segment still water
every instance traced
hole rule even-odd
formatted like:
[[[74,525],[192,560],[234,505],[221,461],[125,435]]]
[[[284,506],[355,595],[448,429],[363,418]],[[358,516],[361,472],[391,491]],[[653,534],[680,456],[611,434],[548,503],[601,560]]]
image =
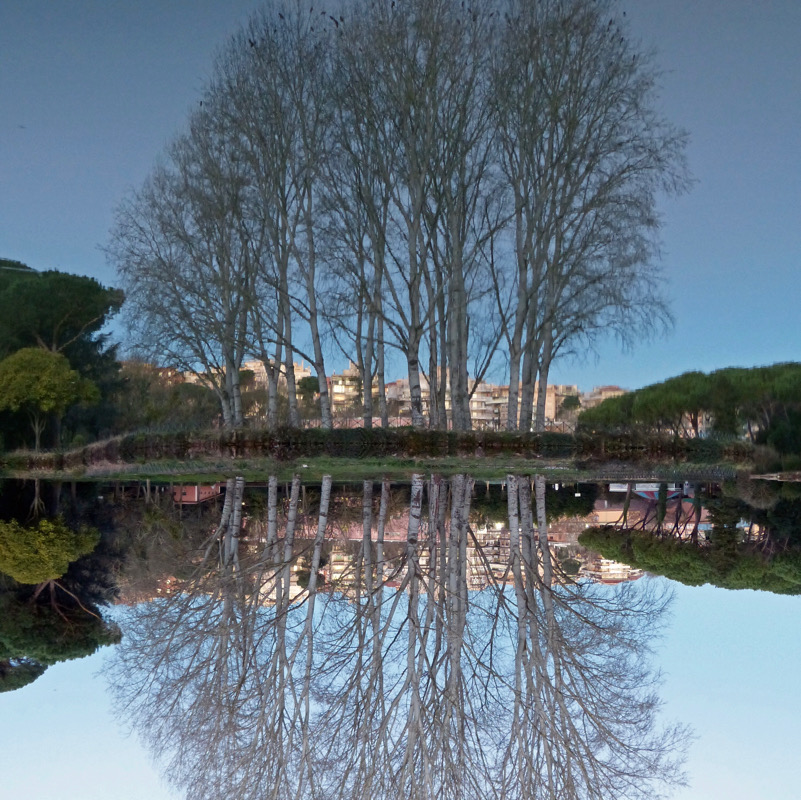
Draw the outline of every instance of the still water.
[[[16,755],[9,775],[21,792],[40,787],[36,756],[44,765],[65,751],[65,728],[88,741],[92,731],[117,726],[135,734],[118,748],[103,796],[215,798],[580,798],[653,797],[676,790],[675,797],[796,797],[785,754],[801,732],[796,722],[797,606],[800,501],[790,487],[694,484],[559,485],[538,476],[509,476],[503,485],[417,474],[406,484],[376,481],[355,485],[280,483],[247,486],[242,478],[207,486],[5,484],[2,494],[2,564],[19,579],[3,576],[0,631],[1,713],[12,736],[2,752]],[[43,759],[43,728],[29,723],[61,714],[54,755]],[[77,755],[63,763],[60,797],[91,797],[92,787],[63,784]],[[153,784],[147,759],[153,757],[175,794]],[[42,535],[41,519],[73,532],[73,540]],[[41,548],[20,558],[20,530]],[[99,697],[114,715],[113,723],[94,717]],[[83,748],[99,777],[105,759]],[[81,683],[82,701],[72,691],[67,675]],[[101,672],[89,683],[83,663]],[[66,572],[57,574],[58,556],[69,560]],[[589,539],[604,555],[584,546]]]

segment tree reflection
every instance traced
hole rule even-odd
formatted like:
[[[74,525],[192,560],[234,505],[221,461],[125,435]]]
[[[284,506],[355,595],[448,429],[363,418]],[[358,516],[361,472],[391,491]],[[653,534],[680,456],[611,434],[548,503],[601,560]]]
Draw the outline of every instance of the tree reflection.
[[[649,667],[650,643],[662,624],[670,598],[661,583],[611,588],[565,579],[549,548],[543,477],[507,476],[507,524],[481,530],[469,524],[473,479],[463,474],[447,479],[414,475],[407,512],[400,516],[391,514],[393,486],[364,481],[346,544],[331,541],[331,478],[324,478],[314,516],[302,512],[300,478],[283,488],[271,478],[262,515],[243,514],[244,480],[228,481],[221,521],[194,556],[192,574],[169,596],[131,608],[109,677],[120,711],[162,759],[170,778],[192,798],[499,798],[579,798],[656,797],[679,780],[686,730],[658,725],[657,674]]]
[[[694,486],[691,498],[683,497],[667,502],[651,503],[633,513],[629,512],[630,485],[622,515],[612,524],[588,529],[580,537],[581,544],[607,558],[693,586],[712,584],[722,588],[763,590],[783,594],[801,594],[801,502],[791,484],[779,488],[749,480],[745,485],[731,485],[719,496],[703,496],[699,486]]]
[[[59,662],[89,656],[101,647],[117,643],[121,637],[118,627],[103,617],[100,607],[112,600],[115,569],[119,561],[113,544],[96,528],[84,523],[95,522],[96,504],[89,502],[88,507],[78,508],[77,500],[62,514],[61,484],[35,481],[30,486],[20,482],[6,484],[0,515],[11,517],[0,521],[0,692],[16,690],[34,681],[49,667]],[[36,519],[30,519],[31,509],[50,515]]]

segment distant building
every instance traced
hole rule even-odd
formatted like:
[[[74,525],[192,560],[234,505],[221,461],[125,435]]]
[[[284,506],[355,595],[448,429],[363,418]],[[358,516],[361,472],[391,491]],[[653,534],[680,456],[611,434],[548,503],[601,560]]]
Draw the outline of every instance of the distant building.
[[[349,361],[348,368],[341,373],[331,375],[328,379],[329,396],[332,414],[341,415],[359,408],[362,401],[362,382],[358,367],[353,362]],[[373,383],[373,395],[377,396],[377,382]]]
[[[175,367],[159,367],[147,362],[135,360],[127,360],[120,362],[121,370],[124,376],[129,377],[144,377],[150,379],[155,379],[164,386],[173,386],[186,382],[186,376],[179,370]]]
[[[470,410],[473,429],[498,430],[505,430],[507,425],[509,397],[509,386],[469,380],[469,388],[472,393],[470,401]],[[545,407],[546,427],[554,425],[559,418],[559,410],[565,397],[570,396],[580,396],[577,385],[548,385],[546,392]],[[410,417],[411,407],[411,396],[408,378],[386,383],[387,401],[398,410],[402,417]],[[428,412],[430,392],[429,383],[425,375],[420,377],[423,414]],[[450,398],[446,395],[445,408],[450,421]],[[535,391],[534,401],[535,407],[538,399],[538,391]]]
[[[580,575],[591,579],[595,582],[611,585],[639,579],[644,574],[642,570],[633,568],[627,564],[604,558],[599,555],[593,554],[582,564]]]
[[[254,359],[243,362],[242,369],[252,372],[254,376],[254,385],[258,388],[262,388],[266,389],[268,385],[266,367],[262,361]],[[293,369],[294,377],[296,383],[304,377],[311,377],[312,373],[310,367],[306,366],[304,360],[299,363],[293,362]],[[286,386],[286,369],[282,363],[279,368],[279,374],[278,383],[279,387]]]
[[[190,485],[186,486],[182,485],[173,487],[173,502],[181,504],[198,504],[222,495],[222,484],[216,483],[211,485]]]
[[[627,390],[615,385],[608,385],[606,386],[596,386],[589,392],[584,393],[580,395],[581,407],[583,411],[598,405],[605,400],[614,397],[621,396],[629,392]]]

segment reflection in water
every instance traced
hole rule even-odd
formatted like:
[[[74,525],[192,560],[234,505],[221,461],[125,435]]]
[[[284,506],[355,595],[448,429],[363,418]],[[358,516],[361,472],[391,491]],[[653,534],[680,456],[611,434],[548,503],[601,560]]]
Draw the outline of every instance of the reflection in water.
[[[800,594],[801,587],[801,501],[793,484],[773,485],[751,480],[725,486],[722,496],[707,497],[703,503],[700,488],[697,484],[668,501],[666,484],[662,484],[658,496],[651,502],[632,507],[630,485],[619,517],[584,532],[580,538],[581,544],[617,561],[694,586],[710,583],[723,588],[763,590],[781,594]]]
[[[119,709],[165,764],[169,777],[192,798],[516,798],[653,798],[679,780],[686,730],[657,723],[656,675],[649,667],[650,644],[663,623],[670,597],[661,582],[609,587],[566,579],[548,544],[544,478],[507,476],[507,525],[481,531],[471,525],[472,478],[461,474],[448,480],[414,475],[403,514],[394,513],[390,483],[364,483],[357,511],[347,524],[362,533],[346,544],[332,545],[331,532],[346,516],[344,508],[334,515],[330,478],[304,503],[299,477],[283,488],[271,478],[263,514],[243,516],[244,480],[228,480],[220,525],[201,543],[169,595],[131,607],[109,676]]]
[[[89,656],[99,648],[120,641],[120,629],[103,618],[99,606],[108,603],[114,593],[115,554],[107,541],[101,543],[101,532],[92,525],[98,520],[89,519],[85,525],[75,496],[66,509],[61,507],[61,484],[47,484],[48,492],[43,492],[39,479],[30,483],[8,482],[0,493],[0,692],[17,690],[36,680],[54,663]]]

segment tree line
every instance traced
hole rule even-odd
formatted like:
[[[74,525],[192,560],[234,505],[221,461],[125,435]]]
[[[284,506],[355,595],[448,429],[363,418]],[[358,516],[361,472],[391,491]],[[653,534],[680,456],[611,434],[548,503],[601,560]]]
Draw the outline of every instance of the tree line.
[[[801,363],[790,362],[752,368],[725,368],[708,373],[689,372],[617,397],[607,399],[597,406],[582,412],[579,417],[579,427],[588,430],[632,430],[666,432],[678,437],[717,434],[732,436],[745,436],[753,442],[771,445],[781,454],[801,453]]]
[[[637,519],[627,519],[627,505],[617,524],[589,528],[578,537],[580,544],[608,558],[692,586],[710,584],[729,589],[748,589],[795,595],[801,593],[801,500],[796,483],[779,484],[753,480],[744,475],[737,482],[731,481],[724,485],[721,495],[708,495],[702,499],[697,484],[689,514],[680,501],[668,515],[661,491],[659,502]],[[708,527],[701,531],[701,504],[708,510]]]
[[[14,260],[0,258],[0,421],[2,425],[1,447],[22,444],[27,440],[26,427],[32,429],[36,450],[43,440],[58,446],[62,437],[62,425],[65,421],[71,432],[82,431],[90,437],[108,431],[116,414],[112,397],[119,384],[116,349],[103,329],[107,321],[119,311],[123,301],[122,291],[104,287],[94,279],[53,270],[40,272]]]
[[[450,0],[346,0],[333,9],[275,0],[255,15],[222,49],[201,100],[146,182],[119,205],[107,250],[124,287],[132,337],[148,359],[198,373],[216,393],[226,427],[244,424],[240,370],[246,356],[262,360],[268,385],[265,423],[277,424],[280,384],[286,383],[288,423],[300,424],[293,361],[303,357],[316,373],[322,426],[333,425],[327,379],[331,357],[348,357],[359,369],[365,427],[377,416],[387,426],[387,366],[402,362],[410,393],[412,421],[418,427],[470,429],[470,393],[489,370],[504,370],[509,385],[508,428],[544,428],[545,387],[555,358],[587,351],[601,334],[614,333],[626,342],[654,332],[670,321],[654,264],[658,246],[657,198],[687,188],[683,134],[662,117],[656,104],[658,73],[651,57],[636,44],[613,0],[510,0],[476,7]]]

